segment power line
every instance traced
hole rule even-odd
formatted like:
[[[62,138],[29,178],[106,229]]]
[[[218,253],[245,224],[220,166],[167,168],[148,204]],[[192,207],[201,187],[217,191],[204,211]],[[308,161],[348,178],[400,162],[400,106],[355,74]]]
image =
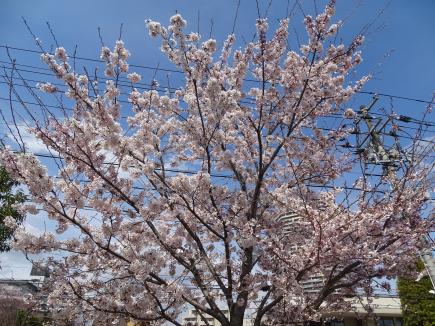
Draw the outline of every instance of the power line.
[[[435,127],[435,124],[425,121],[406,116],[398,116],[396,120],[402,121],[406,123],[412,123],[429,127]],[[38,90],[38,87],[23,84],[15,83],[14,86],[23,87]],[[336,119],[342,117],[342,115],[332,113],[321,118],[332,118]],[[68,111],[72,111],[72,109],[66,107],[56,106],[52,106],[44,103],[44,106],[68,110]],[[420,130],[420,128],[415,128],[410,126],[398,125],[399,128],[406,128],[416,130]],[[390,117],[389,115],[378,113],[370,113],[374,116],[385,117]],[[25,82],[46,82],[41,80],[28,79],[24,79]],[[41,106],[41,103],[35,103],[23,101],[26,104]],[[65,87],[65,84],[55,83],[51,83],[55,86]],[[123,100],[119,99],[117,100],[121,103],[131,104],[130,102]],[[245,104],[255,104],[252,102],[240,101],[240,103]],[[9,84],[9,81],[0,81],[0,84]],[[435,130],[430,130],[426,128],[424,131],[427,132],[435,132]],[[2,96],[1,100],[7,101],[11,100],[9,98],[3,98]],[[130,94],[121,92],[121,95],[128,95]],[[5,78],[8,76],[0,74],[0,76]],[[150,88],[146,88],[142,87],[142,89],[153,90]],[[22,80],[16,76],[12,78]],[[12,100],[14,102],[21,102],[16,100]]]
[[[432,105],[434,104],[434,101],[430,101],[419,99],[403,96],[393,95],[391,94],[381,93],[370,91],[357,91],[357,93],[362,94],[372,95],[375,96],[375,95],[385,97],[393,98],[402,100],[418,102],[427,104]]]
[[[357,91],[357,93],[369,95],[377,95],[385,97],[394,98],[402,100],[412,101],[432,105],[434,104],[434,102],[415,98],[384,93],[380,93],[371,91]],[[128,64],[132,67],[146,69],[155,71],[174,72],[172,73],[184,74],[183,71],[167,68],[135,64]],[[13,47],[5,45],[0,45],[0,49],[1,48],[9,49],[18,51],[34,53],[42,54],[45,53],[39,50],[34,50],[23,48]],[[107,63],[100,59],[95,59],[77,56],[70,56],[70,58],[75,59],[86,61],[102,63]],[[244,79],[244,81],[255,82],[261,82],[263,81],[252,79]]]
[[[52,106],[44,104],[38,103],[27,102],[3,98],[0,98],[2,100],[12,101],[17,102],[40,106],[44,105],[47,107],[53,107],[55,108],[71,110],[71,109],[58,106]],[[424,121],[419,120],[409,117],[404,117],[403,121],[407,122],[411,122],[419,124],[423,124],[427,126],[431,126],[431,124]],[[44,73],[31,71],[27,70],[21,70],[27,72],[38,74],[48,75],[54,77],[52,74],[48,74]],[[415,138],[405,136],[401,135],[396,137],[400,138],[411,139],[413,140]],[[28,85],[19,85],[15,84],[15,86],[19,86],[31,88],[37,89],[36,88]],[[428,140],[422,139],[421,142],[435,143]],[[336,129],[324,128],[318,128],[329,131]],[[13,68],[7,67],[3,67],[6,69],[13,69],[20,70],[20,69]],[[130,102],[119,100],[120,102],[124,103],[128,103]],[[30,81],[30,79],[23,79],[24,82]],[[399,126],[402,128],[408,128],[408,126]],[[387,133],[382,133],[385,135],[390,135]],[[50,70],[45,68],[42,70]],[[148,88],[146,89],[150,90],[153,88]],[[387,93],[382,95],[387,96]],[[58,85],[65,86],[65,85],[58,84]],[[364,133],[359,132],[360,135]],[[125,84],[120,86],[126,86]],[[399,121],[400,119],[403,117],[399,117]],[[6,75],[2,77],[7,77]],[[407,99],[403,97],[402,99]],[[253,104],[252,102],[248,104]],[[381,116],[381,114],[377,114]],[[419,130],[419,129],[413,128]]]
[[[51,73],[43,73],[31,70],[22,69],[18,68],[13,68],[11,62],[1,61],[0,59],[0,63],[3,63],[11,65],[11,67],[1,66],[0,67],[5,69],[14,70],[31,73],[31,74],[42,75],[50,76],[56,78],[52,73],[51,69],[47,68],[42,68],[34,66],[14,63],[15,66],[20,66],[29,67],[35,69],[40,69],[45,71],[49,71]],[[135,83],[133,88],[144,90],[155,90],[166,93],[168,92],[172,94],[176,92],[169,89],[161,87],[155,87],[154,85],[141,82]],[[421,123],[430,126],[435,126],[435,125],[427,122],[410,117],[405,117],[409,120],[408,122]],[[118,83],[118,86],[123,87],[133,87],[133,86],[127,78],[119,77],[119,78],[130,84],[124,84]],[[380,96],[390,96],[387,94],[361,91],[360,93],[375,95]],[[239,101],[242,103],[255,104],[255,98],[246,97],[246,99],[252,101]],[[26,81],[29,81],[42,83],[47,81],[41,80],[32,80],[27,78]],[[56,86],[65,87],[66,85],[62,83],[51,83]],[[376,113],[372,113],[372,115],[387,116],[386,114]],[[105,80],[111,80],[110,78],[102,77],[98,77],[98,79]],[[401,97],[401,99],[408,100],[412,100],[411,98]],[[20,80],[20,77],[14,77],[12,78]],[[130,95],[127,93],[120,93],[123,95]],[[8,77],[4,75],[0,75],[2,77]],[[336,116],[341,117],[341,114]],[[26,86],[24,85],[18,85],[21,86]]]
[[[52,70],[48,68],[22,64],[16,63],[11,63],[7,61],[0,60],[0,63],[10,65],[10,67],[5,66],[1,66],[1,68],[12,70],[13,69],[19,71],[28,72],[34,74],[49,76],[57,78],[52,72]],[[154,85],[142,82],[138,82],[134,84],[134,88],[143,89],[147,89],[152,87]],[[118,79],[122,80],[128,83],[128,85],[121,85],[130,87],[132,85],[129,79],[119,75]],[[34,69],[45,71],[48,73],[19,68],[16,68],[16,66]],[[107,80],[111,80],[113,79],[103,76],[98,76],[98,79],[103,81]],[[166,91],[166,89],[160,87],[161,91]],[[58,84],[64,86],[66,84]],[[145,86],[147,87],[140,87]]]
[[[327,185],[306,183],[305,186],[307,187],[320,188],[331,189],[335,189],[340,188],[345,190],[358,191],[386,194],[388,194],[388,191],[381,190],[377,189],[369,190],[361,188],[342,185],[338,186],[339,185]],[[174,173],[187,174],[194,175],[199,173],[200,171],[187,170],[177,169],[169,169],[165,168],[165,171]],[[43,158],[63,160],[64,158],[57,156],[48,154],[38,153],[32,153],[34,156]],[[236,177],[230,175],[226,175],[211,173],[210,176],[212,177],[236,180]],[[145,188],[137,186],[133,186],[132,189],[139,190],[145,190]],[[120,164],[108,162],[104,162],[103,164],[108,165],[114,165],[118,166]],[[73,181],[86,182],[90,182],[87,180],[75,180]],[[155,168],[154,171],[162,171],[162,168]]]
[[[132,64],[129,63],[129,66],[132,67],[145,69],[152,70],[158,70],[166,72],[171,72],[175,73],[184,74],[182,71],[168,68],[155,67],[151,66],[144,65]],[[35,53],[39,54],[50,53],[48,52],[43,52],[39,50],[34,50],[23,48],[13,47],[5,45],[0,45],[0,48],[2,48],[24,52]],[[75,59],[92,62],[102,63],[106,63],[104,60],[98,59],[89,58],[77,56],[69,56],[69,58]]]
[[[19,100],[0,97],[0,101],[10,101],[16,103],[22,103],[28,105],[32,105],[41,106],[41,104],[40,103],[25,101],[21,101]],[[60,109],[69,111],[73,111],[73,109],[60,106],[61,105],[54,105],[44,104],[45,107],[49,108]],[[415,138],[409,136],[403,135],[399,135],[396,137],[404,139],[415,140]],[[423,142],[433,144],[435,144],[435,141],[430,140],[426,139],[416,139],[420,142]],[[322,128],[318,127],[316,128],[321,129],[327,131],[336,131],[336,129],[328,128]],[[388,133],[382,132],[381,134],[388,136],[392,136]],[[357,134],[369,134],[369,132],[360,132]],[[119,102],[124,103],[128,103],[130,102],[119,100]],[[128,117],[126,116],[121,116],[121,118],[125,119]]]
[[[428,126],[435,127],[435,123],[431,123],[427,121],[417,119],[412,117],[399,115],[397,118],[399,120],[408,123],[413,123]],[[160,92],[169,93],[174,94],[172,93],[176,92],[166,88],[159,87],[155,87],[150,84],[137,83],[144,86],[136,86],[136,83],[134,88],[142,90],[154,90]],[[32,74],[48,76],[56,78],[52,73],[43,73],[35,71],[17,68],[2,66],[1,67],[5,69],[31,73]],[[36,80],[27,78],[13,77],[11,78],[21,80],[23,79],[25,82],[29,82],[43,83],[47,80]],[[255,98],[246,98],[246,100],[239,101],[239,103],[244,104],[251,105],[255,104]],[[386,114],[378,113],[371,113],[371,115],[377,116],[386,117],[390,118],[391,116]],[[18,84],[14,84],[14,86],[27,87],[34,89],[38,89],[35,87],[26,85]],[[132,84],[124,84],[118,83],[118,87],[132,87]],[[339,114],[331,114],[324,117],[343,117]],[[66,87],[66,85],[61,83],[51,83],[55,86]],[[130,93],[120,92],[120,94],[128,96]],[[110,80],[109,78],[99,77],[99,79]],[[9,77],[5,75],[0,75],[0,77],[4,78]],[[118,100],[122,103],[130,103],[126,101]],[[0,83],[8,84],[10,82],[4,81]],[[377,93],[371,92],[364,92],[370,94],[375,94]],[[49,69],[43,69],[45,70],[52,71]],[[383,94],[381,95],[387,96],[387,94]]]
[[[173,94],[175,91],[160,87],[153,87],[151,84],[137,83],[144,86],[137,86],[135,83],[134,88],[141,90],[147,90],[149,91],[154,90],[160,92]],[[435,123],[431,123],[426,121],[407,116],[403,116],[399,115],[397,119],[409,123],[413,123],[428,126],[435,127]],[[52,73],[42,73],[23,69],[1,66],[1,68],[23,72],[27,72],[38,75],[45,75],[55,77]],[[242,104],[252,105],[256,103],[254,98],[245,98],[248,100],[244,100],[238,101]],[[47,80],[38,80],[26,78],[22,78],[26,82],[43,83]],[[25,87],[27,88],[38,89],[37,87],[15,83],[14,86]],[[370,115],[385,117],[391,117],[386,114],[378,113],[375,112]],[[324,117],[340,118],[343,116],[339,114],[331,114]],[[58,87],[66,87],[66,85],[62,83],[58,83],[52,82],[51,84]],[[118,83],[119,88],[124,87],[132,87],[132,85],[126,84]],[[130,94],[122,91],[119,94],[127,96]],[[0,81],[0,84],[9,84],[9,81]],[[11,78],[10,76],[0,75],[0,77],[7,78]],[[19,77],[12,77],[12,79],[23,80]],[[127,103],[131,104],[130,102],[119,100],[122,103]],[[105,80],[111,80],[108,78],[99,78]]]

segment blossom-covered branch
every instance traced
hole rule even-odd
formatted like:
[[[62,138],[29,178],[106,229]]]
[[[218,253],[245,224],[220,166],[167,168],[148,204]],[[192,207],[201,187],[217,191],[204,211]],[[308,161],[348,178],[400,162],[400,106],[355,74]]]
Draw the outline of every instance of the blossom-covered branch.
[[[172,16],[168,28],[155,21],[146,21],[150,36],[162,39],[162,52],[184,73],[185,83],[174,91],[163,94],[154,87],[142,92],[135,85],[143,78],[128,66],[129,51],[119,39],[113,49],[102,47],[101,58],[105,63],[105,86],[100,92],[88,75],[74,71],[64,48],[57,48],[55,54],[44,53],[41,58],[65,87],[65,91],[49,82],[38,84],[39,89],[58,99],[60,91],[73,103],[71,115],[48,114],[44,125],[36,121],[29,130],[57,157],[56,175],[48,173],[47,168],[32,153],[17,153],[7,148],[0,153],[0,162],[12,177],[27,187],[30,202],[20,208],[24,215],[42,210],[57,224],[56,234],[47,232],[38,237],[19,229],[15,247],[28,252],[64,252],[62,259],[49,259],[54,290],[50,295],[51,302],[61,302],[68,317],[83,315],[88,319],[105,324],[117,318],[129,317],[158,325],[168,322],[179,326],[179,316],[188,303],[201,314],[213,316],[224,326],[241,326],[249,308],[255,310],[255,325],[315,319],[348,304],[344,296],[373,292],[373,277],[394,277],[413,264],[416,252],[426,246],[424,237],[433,225],[433,218],[425,216],[432,166],[425,161],[423,151],[414,150],[414,159],[400,162],[402,168],[371,178],[361,169],[362,157],[346,151],[338,143],[352,131],[344,126],[328,131],[321,129],[322,118],[343,114],[343,119],[356,119],[356,113],[344,105],[369,79],[368,75],[354,82],[348,75],[362,61],[359,49],[364,37],[359,35],[347,46],[330,42],[341,25],[332,23],[334,4],[333,0],[319,16],[304,18],[309,41],[298,50],[287,48],[289,20],[282,20],[270,39],[267,19],[257,19],[257,40],[235,51],[236,35],[229,35],[218,55],[214,38],[200,43],[200,34],[185,32],[186,22],[179,14]],[[119,76],[127,77],[132,86],[127,105],[121,106]],[[314,277],[321,280],[316,291],[307,291],[304,282]],[[278,218],[289,214],[296,218],[285,224]],[[344,182],[353,184],[348,188],[327,186]]]

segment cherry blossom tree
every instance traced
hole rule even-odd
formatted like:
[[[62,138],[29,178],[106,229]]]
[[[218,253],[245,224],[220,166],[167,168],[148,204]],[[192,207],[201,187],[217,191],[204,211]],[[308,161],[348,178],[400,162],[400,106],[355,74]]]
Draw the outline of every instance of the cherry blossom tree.
[[[38,237],[18,228],[15,247],[29,253],[63,253],[63,258],[49,258],[53,288],[49,302],[62,307],[61,316],[73,318],[78,315],[105,325],[120,318],[130,318],[156,325],[167,323],[181,325],[180,316],[188,304],[203,317],[212,316],[225,326],[241,326],[248,310],[252,312],[255,326],[314,320],[350,305],[347,297],[373,294],[376,279],[406,273],[414,263],[416,253],[429,244],[423,239],[435,222],[427,213],[428,192],[432,168],[417,138],[406,147],[406,158],[397,159],[396,167],[374,176],[366,173],[364,154],[351,152],[339,142],[354,132],[349,126],[361,117],[345,104],[371,77],[353,80],[350,73],[362,60],[359,50],[364,38],[360,34],[348,45],[334,43],[334,37],[341,24],[331,22],[335,6],[333,1],[316,17],[305,16],[308,43],[297,50],[288,49],[288,20],[282,20],[274,32],[269,31],[266,18],[256,21],[257,39],[240,49],[233,49],[236,35],[229,35],[218,54],[215,39],[200,41],[200,34],[185,32],[186,22],[179,14],[172,16],[168,28],[153,20],[146,23],[151,37],[161,39],[161,50],[184,75],[183,86],[162,94],[154,81],[150,90],[139,91],[140,74],[129,70],[129,53],[120,39],[113,48],[102,47],[101,58],[105,63],[106,86],[101,90],[89,74],[74,72],[64,48],[58,47],[53,55],[45,51],[41,58],[66,88],[65,92],[53,83],[39,84],[40,90],[59,100],[62,93],[73,103],[73,113],[61,116],[45,107],[47,119],[44,124],[36,117],[29,130],[47,146],[57,165],[57,175],[50,174],[36,155],[6,149],[0,153],[0,162],[12,177],[27,187],[30,202],[20,207],[23,214],[34,214],[42,210],[57,224],[56,233],[47,231]],[[127,105],[121,103],[119,80],[126,76],[132,83]],[[334,130],[323,130],[320,122],[331,115],[342,117],[341,126]],[[314,277],[320,278],[317,291],[307,291],[303,284]],[[291,225],[284,225],[280,217],[288,214],[296,216]]]

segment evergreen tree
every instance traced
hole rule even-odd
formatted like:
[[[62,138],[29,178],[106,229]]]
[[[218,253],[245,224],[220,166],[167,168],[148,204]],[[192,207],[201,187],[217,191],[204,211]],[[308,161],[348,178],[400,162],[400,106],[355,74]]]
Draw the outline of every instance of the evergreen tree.
[[[435,325],[435,294],[428,292],[433,289],[433,286],[429,276],[425,276],[418,281],[411,278],[399,278],[398,285],[399,294],[402,306],[404,323],[405,326],[430,326]],[[417,268],[420,272],[424,270],[424,265],[422,261],[418,261]]]
[[[18,184],[16,181],[12,180],[4,168],[0,166],[0,252],[2,252],[10,250],[10,240],[13,234],[14,228],[7,225],[5,221],[9,216],[19,225],[23,220],[23,216],[15,209],[15,205],[21,203],[25,200],[24,194],[20,191],[15,191],[15,189]]]

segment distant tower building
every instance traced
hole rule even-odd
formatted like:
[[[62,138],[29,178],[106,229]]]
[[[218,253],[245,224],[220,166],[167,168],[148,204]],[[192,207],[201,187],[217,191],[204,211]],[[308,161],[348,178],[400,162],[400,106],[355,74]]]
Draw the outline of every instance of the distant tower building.
[[[295,224],[302,219],[297,213],[290,211],[292,212],[282,215],[277,218],[277,222],[279,222],[282,226],[283,232],[285,235],[289,235],[293,232],[295,228]]]
[[[297,233],[301,226],[303,222],[302,217],[295,212],[291,211],[286,214],[282,215],[277,218],[277,222],[279,222],[282,226],[283,234],[289,237],[293,234]],[[322,274],[315,274],[299,282],[306,293],[318,293],[322,288],[324,283],[324,279]],[[294,246],[297,247],[297,245]]]

